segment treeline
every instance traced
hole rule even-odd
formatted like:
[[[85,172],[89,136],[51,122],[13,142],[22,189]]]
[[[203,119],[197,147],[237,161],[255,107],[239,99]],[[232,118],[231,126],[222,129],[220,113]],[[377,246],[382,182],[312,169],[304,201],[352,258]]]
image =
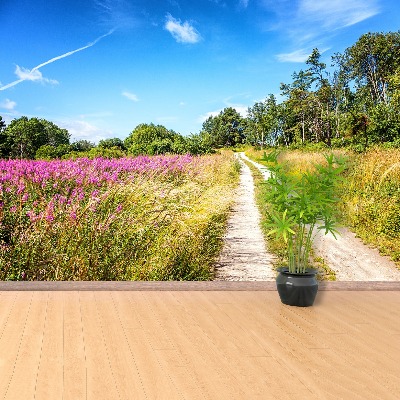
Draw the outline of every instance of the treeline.
[[[191,135],[187,137],[168,129],[161,125],[147,124],[139,124],[126,139],[112,138],[100,140],[98,146],[87,140],[80,140],[71,143],[68,131],[59,127],[53,123],[44,119],[22,117],[13,120],[7,127],[0,115],[0,158],[41,159],[72,158],[84,157],[93,158],[99,157],[112,158],[118,158],[129,155],[190,154],[195,155],[211,153],[213,149],[201,139],[200,135]]]
[[[377,144],[389,147],[400,147],[400,32],[363,34],[354,45],[346,49],[343,54],[336,53],[329,68],[321,59],[321,54],[316,47],[306,62],[307,68],[293,74],[291,83],[281,83],[280,88],[283,101],[279,103],[274,95],[270,95],[263,101],[256,103],[247,109],[247,116],[243,117],[232,107],[226,108],[216,116],[210,116],[203,124],[200,132],[187,137],[168,129],[161,125],[139,124],[125,140],[114,138],[100,141],[98,145],[84,140],[71,143],[68,131],[60,128],[53,123],[42,119],[22,117],[13,120],[7,127],[0,116],[0,158],[37,158],[42,159],[80,157],[84,156],[92,158],[101,156],[111,158],[127,155],[154,154],[203,154],[212,152],[214,148],[231,147],[246,144],[262,147],[268,145],[298,147],[309,145],[336,147],[350,146],[355,150],[365,150],[368,146]]]
[[[248,109],[248,116],[244,119],[233,108],[227,108],[215,117],[211,117],[203,124],[202,137],[216,147],[247,143],[258,146],[269,145],[301,146],[307,144],[319,144],[323,146],[350,146],[362,150],[373,144],[382,144],[400,147],[400,32],[363,34],[354,45],[346,49],[343,54],[338,53],[333,56],[330,68],[321,61],[321,53],[315,48],[306,62],[307,68],[294,73],[290,83],[281,83],[280,90],[284,99],[279,105],[274,95],[269,95],[264,101],[256,103]]]

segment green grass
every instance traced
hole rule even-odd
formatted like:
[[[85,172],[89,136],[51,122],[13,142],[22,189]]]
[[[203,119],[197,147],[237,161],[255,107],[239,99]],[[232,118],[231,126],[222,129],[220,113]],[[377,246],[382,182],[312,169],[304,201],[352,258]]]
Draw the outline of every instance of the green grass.
[[[267,236],[270,229],[267,225],[269,222],[267,215],[269,205],[265,202],[266,194],[268,188],[262,175],[259,171],[253,164],[246,162],[246,163],[250,168],[253,176],[255,187],[255,196],[256,202],[261,214],[261,227],[266,243],[268,251],[276,256],[276,260],[273,267],[278,268],[282,266],[287,266],[288,261],[286,245],[283,240],[278,240],[273,237],[275,236]],[[321,257],[315,257],[314,252],[311,252],[310,266],[318,270],[317,278],[320,280],[336,280],[335,272],[327,265]],[[259,158],[254,157],[246,152],[247,155],[255,161],[259,163]]]

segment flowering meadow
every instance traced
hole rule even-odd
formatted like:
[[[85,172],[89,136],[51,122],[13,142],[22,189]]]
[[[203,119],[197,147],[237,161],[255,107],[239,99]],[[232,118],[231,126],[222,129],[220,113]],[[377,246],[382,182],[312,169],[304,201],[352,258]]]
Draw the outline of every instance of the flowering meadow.
[[[23,160],[0,160],[0,280],[205,280],[213,278],[212,264],[219,251],[227,214],[238,177],[238,168],[230,155],[218,155],[197,157],[187,156],[161,156],[112,159],[88,159],[41,161]]]

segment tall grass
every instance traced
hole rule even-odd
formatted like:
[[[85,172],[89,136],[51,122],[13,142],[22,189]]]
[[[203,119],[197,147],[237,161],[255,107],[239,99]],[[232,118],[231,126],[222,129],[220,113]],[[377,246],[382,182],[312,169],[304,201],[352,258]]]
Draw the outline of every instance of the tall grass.
[[[357,154],[349,151],[341,150],[334,151],[346,156],[348,160],[348,168],[338,194],[342,200],[339,210],[342,223],[351,227],[364,242],[377,247],[382,253],[389,256],[400,265],[400,149],[384,149],[374,148],[365,153]],[[295,175],[308,170],[312,170],[315,164],[323,161],[323,153],[294,150],[289,151],[282,151],[279,157],[279,161],[287,161]],[[261,159],[263,152],[259,151],[249,150],[245,152],[254,159]]]
[[[384,253],[400,264],[400,149],[387,150],[373,149],[365,154],[354,155],[352,166],[348,171],[347,178],[342,190],[341,195],[344,201],[343,214],[347,223],[354,227],[355,231],[365,242],[375,245]]]
[[[182,279],[201,280],[210,279],[213,273],[211,266],[219,250],[227,213],[232,197],[232,190],[237,181],[237,172],[232,158],[228,156],[193,157],[189,156],[172,156],[168,157],[142,157],[113,160],[97,159],[91,160],[83,159],[64,161],[0,161],[0,280],[178,280]]]
[[[308,171],[312,172],[315,171],[315,165],[319,164],[326,165],[326,160],[324,156],[325,152],[312,152],[297,150],[282,150],[279,154],[278,159],[279,163],[285,164],[289,165],[291,169],[293,174],[297,174],[299,175],[304,172]],[[246,155],[259,163],[267,165],[263,160],[264,151],[262,150],[249,149],[246,151]],[[334,150],[332,153],[336,156],[347,156],[347,152],[343,150]],[[272,150],[266,150],[267,153]]]

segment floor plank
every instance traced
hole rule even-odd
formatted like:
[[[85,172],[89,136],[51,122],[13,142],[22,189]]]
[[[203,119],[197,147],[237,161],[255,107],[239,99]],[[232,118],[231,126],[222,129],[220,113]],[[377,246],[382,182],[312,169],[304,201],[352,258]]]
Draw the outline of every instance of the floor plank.
[[[35,399],[119,399],[123,400],[138,399],[315,399],[397,399],[400,387],[400,291],[352,291],[346,290],[324,291],[313,307],[299,308],[282,305],[275,291],[200,291],[196,290],[136,291],[0,291],[0,398],[16,400]]]
[[[65,361],[64,356],[64,323],[65,321],[63,313],[64,307],[64,297],[54,292],[48,292],[47,307],[47,313],[44,328],[42,348],[42,353],[39,361],[34,399],[39,400],[58,399],[63,392],[64,388],[64,370],[68,370],[72,365]]]

